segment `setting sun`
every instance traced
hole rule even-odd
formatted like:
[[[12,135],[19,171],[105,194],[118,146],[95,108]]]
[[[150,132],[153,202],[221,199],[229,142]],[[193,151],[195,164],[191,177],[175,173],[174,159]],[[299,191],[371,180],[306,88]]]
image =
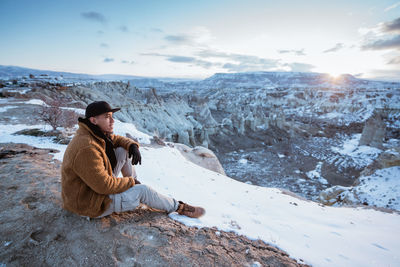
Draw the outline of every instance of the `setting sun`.
[[[336,72],[329,72],[331,73],[327,73],[332,77],[330,78],[337,79],[344,73]]]

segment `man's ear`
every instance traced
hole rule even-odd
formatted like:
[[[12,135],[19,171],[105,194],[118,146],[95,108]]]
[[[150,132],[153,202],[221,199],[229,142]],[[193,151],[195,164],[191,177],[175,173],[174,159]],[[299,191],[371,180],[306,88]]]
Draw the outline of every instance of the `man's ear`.
[[[96,125],[96,118],[94,117],[90,117],[89,119],[92,124]]]

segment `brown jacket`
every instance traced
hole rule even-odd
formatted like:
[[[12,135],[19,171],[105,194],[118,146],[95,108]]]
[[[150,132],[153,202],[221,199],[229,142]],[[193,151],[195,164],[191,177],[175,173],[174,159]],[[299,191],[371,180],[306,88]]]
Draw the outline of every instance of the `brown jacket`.
[[[127,177],[119,178],[113,177],[111,164],[106,153],[105,142],[102,138],[96,136],[86,124],[79,122],[79,128],[66,149],[63,160],[61,174],[63,208],[83,216],[98,217],[107,209],[111,202],[109,195],[123,192],[135,185],[133,177]],[[138,144],[131,139],[116,135],[111,135],[111,139],[114,143],[114,147],[123,147],[128,150],[131,144]]]

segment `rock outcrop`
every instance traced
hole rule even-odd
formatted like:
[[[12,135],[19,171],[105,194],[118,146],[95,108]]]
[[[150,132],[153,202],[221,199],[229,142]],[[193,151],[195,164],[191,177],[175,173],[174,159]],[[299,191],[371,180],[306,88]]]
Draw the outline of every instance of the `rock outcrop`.
[[[381,149],[382,149],[382,146],[383,140],[385,136],[385,129],[386,127],[384,122],[380,113],[376,112],[374,112],[374,113],[365,123],[359,145],[365,145],[375,147]]]
[[[223,175],[226,175],[224,170],[218,159],[214,153],[210,150],[204,147],[196,146],[198,147],[192,148],[191,148],[183,144],[175,143],[174,143],[169,144],[169,145],[178,149],[185,158],[194,163],[200,166],[213,171],[219,173]]]

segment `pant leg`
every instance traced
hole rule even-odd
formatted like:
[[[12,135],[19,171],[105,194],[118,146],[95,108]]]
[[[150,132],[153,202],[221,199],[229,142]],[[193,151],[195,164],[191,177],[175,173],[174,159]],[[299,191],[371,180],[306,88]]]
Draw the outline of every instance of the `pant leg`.
[[[100,216],[97,218],[103,217],[109,215],[114,212],[118,212],[131,211],[135,209],[142,203],[152,208],[165,211],[169,213],[173,212],[177,210],[179,205],[179,202],[173,198],[168,197],[159,193],[153,189],[149,186],[141,184],[139,184],[132,187],[126,191],[118,194],[109,195],[112,201],[109,208]]]
[[[159,193],[147,185],[140,184],[134,186],[126,191],[119,194],[121,197],[121,211],[127,211],[135,209],[141,203],[145,204],[150,207],[156,209],[165,211],[169,213],[176,211],[179,205],[178,201],[173,198],[171,198]]]
[[[120,172],[122,172],[123,177],[132,176],[130,177],[137,178],[137,175],[134,167],[131,163],[131,161],[129,158],[129,154],[127,150],[122,147],[119,147],[114,149],[115,155],[116,155],[117,163],[113,171],[114,176],[117,177],[119,176]]]
[[[122,172],[123,177],[131,176],[136,179],[136,173],[132,164],[129,158],[129,154],[127,150],[122,147],[118,147],[114,149],[115,156],[116,154],[117,163],[113,170],[113,176],[118,178],[119,174]],[[121,207],[121,195],[119,194],[111,194],[109,196],[112,201],[110,205],[106,211],[101,215],[97,218],[100,218],[111,214],[114,212],[119,212],[122,210]]]
[[[165,211],[169,213],[176,211],[179,205],[178,201],[172,198],[163,195],[157,192],[149,186],[141,184],[137,184],[123,193],[109,195],[112,201],[108,209],[101,215],[98,218],[112,214],[114,212],[121,212],[133,210],[138,207],[140,203],[146,204],[149,207]],[[128,157],[128,153],[123,147],[114,148],[117,160],[117,164],[113,171],[113,175],[117,177],[121,171],[124,176],[129,176],[136,177],[136,173],[130,160]]]

